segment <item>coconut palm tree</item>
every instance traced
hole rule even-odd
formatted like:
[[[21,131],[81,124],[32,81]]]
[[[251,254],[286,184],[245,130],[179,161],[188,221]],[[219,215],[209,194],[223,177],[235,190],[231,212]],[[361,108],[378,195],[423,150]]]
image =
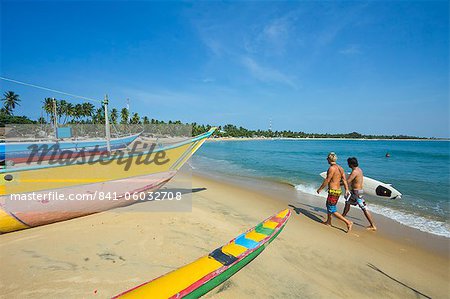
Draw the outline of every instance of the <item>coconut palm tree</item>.
[[[47,116],[47,121],[50,115],[50,120],[53,124],[54,118],[54,109],[53,107],[54,103],[54,99],[50,98],[45,98],[44,101],[43,110],[46,112]]]
[[[148,117],[146,116],[144,116],[143,119],[143,124],[146,125],[150,124],[150,121]]]
[[[111,109],[110,115],[111,123],[113,124],[117,124],[118,114],[118,110],[116,108],[112,108],[114,109]]]
[[[92,117],[94,113],[95,107],[92,103],[87,102],[80,105],[82,105],[82,117],[87,117],[91,119],[92,121]]]
[[[64,124],[67,117],[68,109],[68,102],[64,100],[61,100],[57,102],[57,108],[58,118],[58,122],[60,122],[62,116],[64,116],[64,122],[63,122]]]
[[[67,103],[66,112],[64,122],[65,124],[68,117],[71,117],[71,122],[73,122],[74,114],[73,116],[74,110],[74,105],[71,103]]]
[[[139,113],[134,113],[130,121],[130,124],[139,124],[140,122],[140,118],[138,114]]]
[[[19,102],[22,101],[19,99],[19,95],[13,92],[13,91],[9,91],[4,93],[4,98],[2,99],[6,114],[11,115],[13,115],[13,110],[17,107],[15,106],[20,106]]]
[[[121,124],[128,124],[129,112],[127,108],[123,108],[121,111]]]
[[[97,124],[104,124],[105,122],[105,111],[103,107],[101,107],[96,109],[94,114],[93,117],[93,122]]]
[[[46,124],[46,120],[42,117],[38,117],[40,118],[36,121],[40,124]]]
[[[84,116],[84,110],[82,104],[76,104],[73,109],[73,114],[74,118],[78,121],[80,118]]]

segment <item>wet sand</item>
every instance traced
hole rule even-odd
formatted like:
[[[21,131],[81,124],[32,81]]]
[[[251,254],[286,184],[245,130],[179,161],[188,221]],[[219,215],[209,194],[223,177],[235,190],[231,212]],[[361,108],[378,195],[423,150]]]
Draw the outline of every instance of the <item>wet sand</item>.
[[[23,231],[0,235],[0,263],[1,269],[0,296],[6,298],[107,298],[186,264],[208,253],[279,210],[290,207],[294,212],[285,229],[262,254],[222,285],[207,294],[206,298],[419,298],[423,295],[435,298],[448,298],[450,277],[449,240],[405,228],[396,223],[377,217],[379,231],[375,233],[365,230],[366,221],[360,211],[352,209],[349,218],[355,222],[353,231],[347,234],[343,223],[333,218],[333,228],[320,224],[325,218],[323,200],[307,195],[301,200],[292,201],[286,187],[269,188],[264,182],[258,188],[252,183],[235,184],[197,175],[192,177],[192,189],[179,182],[184,178],[177,177],[167,185],[167,189],[181,191],[193,199],[186,201],[182,212],[170,212],[173,203],[157,202],[145,202],[114,210]]]

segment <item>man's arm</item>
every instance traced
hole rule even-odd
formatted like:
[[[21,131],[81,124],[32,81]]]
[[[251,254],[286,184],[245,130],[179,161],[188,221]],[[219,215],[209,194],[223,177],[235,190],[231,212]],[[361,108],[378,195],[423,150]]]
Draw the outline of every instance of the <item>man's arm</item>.
[[[321,190],[327,186],[331,180],[333,175],[334,169],[330,167],[327,172],[327,176],[323,181],[323,182],[319,188],[317,189],[317,193],[319,194]]]
[[[347,180],[348,185],[351,185],[351,182],[355,179],[357,175],[355,171],[352,171]],[[345,173],[344,174],[345,176]]]
[[[345,191],[345,195],[346,195],[350,194],[348,185],[345,172],[341,167],[342,173],[342,181],[344,185]],[[349,180],[351,176],[352,175],[350,175]]]

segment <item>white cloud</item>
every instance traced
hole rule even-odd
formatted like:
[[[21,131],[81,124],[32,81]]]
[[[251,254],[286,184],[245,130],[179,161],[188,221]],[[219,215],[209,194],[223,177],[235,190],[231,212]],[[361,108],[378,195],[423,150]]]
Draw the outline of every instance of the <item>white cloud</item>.
[[[289,34],[289,23],[283,18],[279,18],[281,19],[276,19],[271,22],[267,25],[265,27],[262,32],[262,33],[266,40],[274,42],[279,42],[287,38]]]
[[[245,56],[241,60],[243,65],[250,73],[253,77],[261,81],[266,82],[273,82],[285,84],[295,88],[296,86],[290,77],[286,75],[279,71],[278,70],[263,66],[259,64],[253,59],[249,57]]]

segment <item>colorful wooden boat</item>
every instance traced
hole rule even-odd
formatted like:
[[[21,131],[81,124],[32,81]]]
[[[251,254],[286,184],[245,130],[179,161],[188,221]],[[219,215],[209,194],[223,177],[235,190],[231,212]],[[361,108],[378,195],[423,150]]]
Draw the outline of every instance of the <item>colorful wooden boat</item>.
[[[227,244],[218,248],[207,255],[191,263],[169,273],[124,292],[112,298],[150,298],[154,299],[161,298],[197,298],[205,294],[225,281],[246,265],[262,252],[269,243],[275,239],[285,226],[291,214],[290,210],[286,209],[269,218],[232,240]]]
[[[172,178],[183,165],[215,130],[213,127],[210,131],[189,140],[148,152],[148,155],[136,154],[128,154],[121,158],[115,157],[104,158],[100,157],[96,160],[73,163],[69,165],[42,165],[0,169],[0,233],[4,233],[65,220],[131,204],[135,200],[130,200],[127,196],[155,190],[159,188]],[[141,163],[145,157],[155,160],[163,156],[162,163]],[[126,161],[131,165],[128,169],[121,161]],[[80,200],[83,196],[89,200]]]
[[[26,161],[29,159],[32,152],[30,149],[31,146],[36,146],[39,148],[43,148],[44,146],[49,149],[52,149],[52,147],[57,146],[57,150],[51,150],[49,151],[49,155],[55,155],[62,151],[68,150],[76,152],[82,150],[88,154],[94,150],[96,153],[105,151],[107,147],[107,143],[105,139],[92,139],[90,140],[79,140],[57,141],[47,141],[25,142],[10,142],[0,143],[0,160],[5,160],[12,161],[16,163],[21,163]],[[110,143],[111,150],[125,148],[135,140],[141,133],[131,135],[117,138],[111,138]],[[37,160],[38,158],[42,161],[48,159],[49,157],[44,155],[42,150],[38,150],[34,155],[34,160],[31,156],[31,161]]]

